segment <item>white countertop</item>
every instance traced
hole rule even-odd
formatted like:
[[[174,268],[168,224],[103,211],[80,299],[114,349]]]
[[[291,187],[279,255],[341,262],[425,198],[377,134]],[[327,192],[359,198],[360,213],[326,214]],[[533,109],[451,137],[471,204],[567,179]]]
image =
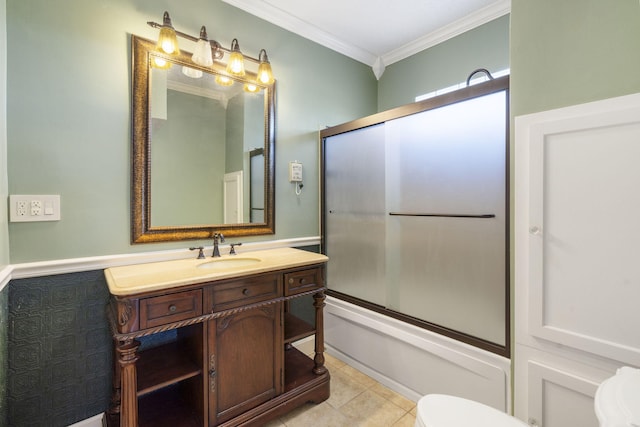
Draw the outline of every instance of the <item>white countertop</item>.
[[[151,291],[161,290],[209,281],[238,277],[254,274],[327,262],[329,257],[320,254],[293,248],[273,249],[249,252],[243,252],[236,255],[224,255],[216,258],[208,257],[204,259],[186,259],[113,267],[105,269],[105,276],[111,295],[134,295]],[[222,263],[213,269],[197,267],[202,264],[213,263]]]

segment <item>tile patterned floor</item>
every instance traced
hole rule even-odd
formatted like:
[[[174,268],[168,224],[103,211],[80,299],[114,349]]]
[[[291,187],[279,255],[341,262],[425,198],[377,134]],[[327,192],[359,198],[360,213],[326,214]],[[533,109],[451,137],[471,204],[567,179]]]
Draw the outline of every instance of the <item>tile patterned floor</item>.
[[[325,364],[331,373],[331,394],[328,400],[319,404],[308,404],[266,425],[266,427],[413,427],[415,422],[416,403],[391,390],[350,366],[339,360],[325,353]]]

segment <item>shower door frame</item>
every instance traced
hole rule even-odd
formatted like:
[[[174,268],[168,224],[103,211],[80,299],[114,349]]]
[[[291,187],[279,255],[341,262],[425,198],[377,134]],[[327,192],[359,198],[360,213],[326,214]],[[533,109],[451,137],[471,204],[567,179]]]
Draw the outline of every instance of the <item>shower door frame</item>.
[[[511,356],[510,250],[510,145],[509,76],[504,76],[425,100],[399,107],[325,129],[320,132],[320,175],[321,185],[320,194],[321,214],[320,218],[321,236],[321,252],[328,255],[326,245],[327,218],[326,209],[326,149],[325,145],[327,138],[349,132],[384,123],[388,121],[466,101],[476,98],[501,92],[505,92],[506,101],[505,120],[505,258],[504,326],[504,345],[496,343],[402,313],[369,301],[331,289],[330,279],[328,277],[328,295],[365,308],[474,346],[508,358]]]

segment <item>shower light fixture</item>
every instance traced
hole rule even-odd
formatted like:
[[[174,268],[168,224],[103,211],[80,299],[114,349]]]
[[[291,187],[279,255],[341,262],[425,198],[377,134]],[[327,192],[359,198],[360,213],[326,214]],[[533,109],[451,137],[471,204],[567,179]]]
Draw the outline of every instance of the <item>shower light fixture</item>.
[[[217,41],[208,39],[205,25],[201,27],[199,38],[174,29],[168,12],[164,11],[163,23],[147,22],[149,26],[160,29],[157,45],[157,50],[163,54],[175,56],[180,54],[177,37],[181,37],[196,43],[192,59],[193,63],[201,67],[212,67],[215,61],[220,61],[228,54],[226,71],[229,75],[241,77],[245,75],[245,60],[258,65],[256,81],[259,85],[270,85],[275,82],[270,63],[265,50],[261,49],[258,58],[243,55],[240,49],[238,40],[234,38],[229,49],[222,47]],[[158,68],[169,68],[172,64],[162,58],[156,58],[153,65]],[[234,80],[228,79],[226,85],[232,84]],[[185,70],[185,74],[189,73],[193,74],[191,70]]]

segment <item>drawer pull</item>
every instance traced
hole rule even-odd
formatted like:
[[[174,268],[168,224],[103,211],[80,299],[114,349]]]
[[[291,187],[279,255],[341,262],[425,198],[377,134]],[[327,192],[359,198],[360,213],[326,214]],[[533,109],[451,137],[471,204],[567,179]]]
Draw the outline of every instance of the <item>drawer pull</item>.
[[[301,285],[305,285],[306,284],[306,280],[305,278],[301,278],[299,281],[299,282]]]
[[[176,305],[172,304],[169,307],[169,312],[173,313],[173,311],[174,313],[177,309]]]
[[[290,285],[294,284],[294,280],[293,278],[289,278],[288,282],[290,283],[288,284],[292,284]]]
[[[246,289],[243,289],[242,293],[244,294],[242,295],[248,296],[250,294],[250,290],[248,288],[244,288]]]

